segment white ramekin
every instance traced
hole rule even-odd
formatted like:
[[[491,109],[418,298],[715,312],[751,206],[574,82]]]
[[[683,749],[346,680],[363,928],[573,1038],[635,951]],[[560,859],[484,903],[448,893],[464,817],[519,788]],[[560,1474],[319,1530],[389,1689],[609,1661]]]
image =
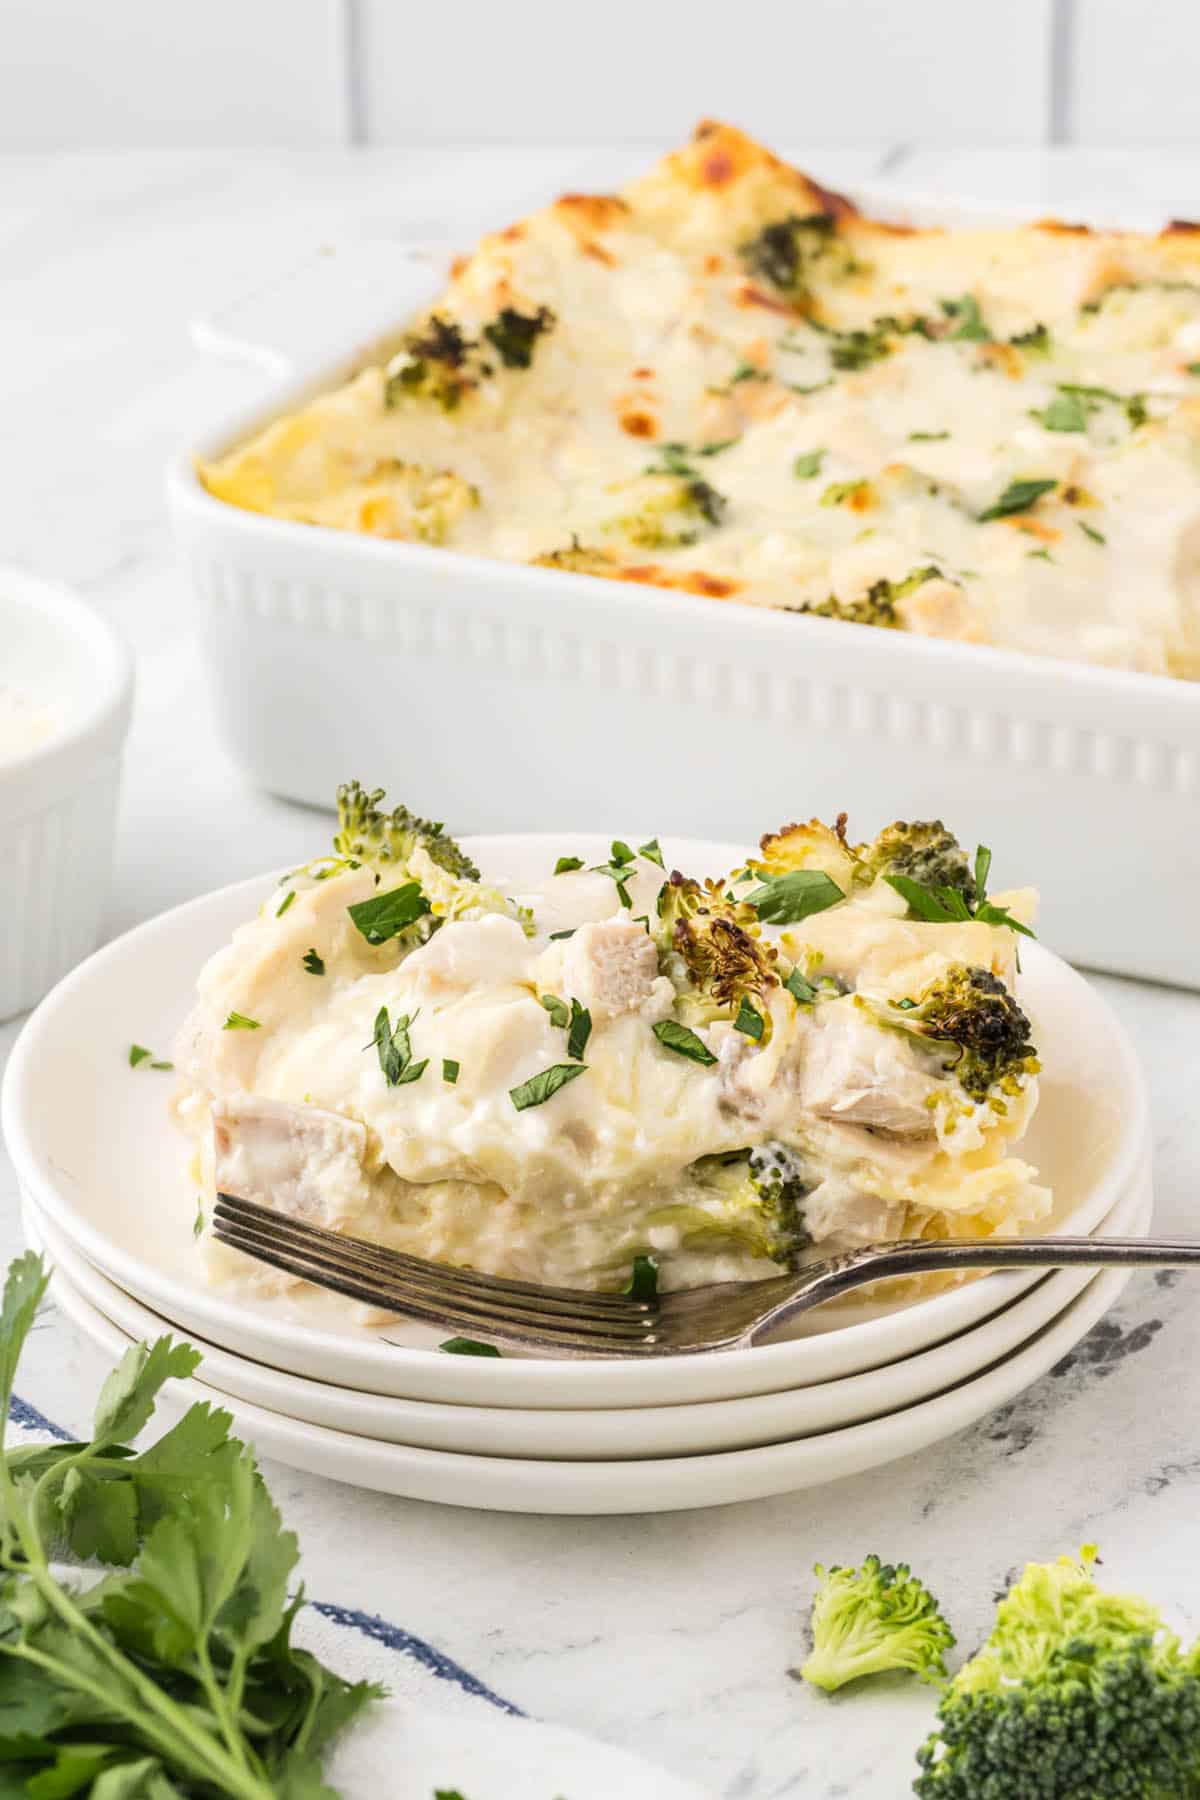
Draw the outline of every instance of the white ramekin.
[[[133,672],[130,653],[108,624],[65,587],[0,567],[0,682],[64,713],[64,727],[17,759],[0,763],[0,834],[5,844],[5,872],[0,884],[0,1020],[28,1009],[96,945],[109,892],[122,750],[132,712]]]

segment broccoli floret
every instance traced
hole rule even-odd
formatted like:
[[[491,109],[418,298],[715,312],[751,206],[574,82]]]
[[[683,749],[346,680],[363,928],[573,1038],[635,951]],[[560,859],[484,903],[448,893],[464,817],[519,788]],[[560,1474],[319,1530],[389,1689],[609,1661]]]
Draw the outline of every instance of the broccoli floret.
[[[732,899],[726,889],[716,882],[698,882],[675,871],[660,890],[657,903],[658,923],[655,935],[663,970],[673,978],[683,1004],[683,1014],[692,1022],[734,1015],[743,999],[760,1003],[769,990],[779,985],[776,947],[762,936],[758,915],[750,905]]]
[[[1001,980],[986,969],[953,963],[917,997],[881,1002],[861,1000],[882,1023],[924,1040],[939,1057],[945,1070],[954,1076],[969,1098],[977,1103],[1021,1092],[1022,1078],[1037,1072],[1040,1067],[1032,1040],[1030,1020]]]
[[[761,1199],[764,1220],[768,1223],[774,1247],[771,1252],[774,1259],[791,1267],[799,1260],[799,1253],[813,1242],[805,1220],[804,1202],[811,1188],[799,1154],[777,1141],[752,1148],[749,1159],[749,1181]]]
[[[804,1221],[803,1202],[809,1190],[798,1155],[781,1144],[773,1143],[750,1150],[701,1158],[688,1170],[688,1181],[679,1200],[656,1210],[647,1220],[648,1225],[673,1228],[685,1249],[728,1244],[791,1269],[811,1240]]]
[[[941,577],[941,571],[934,565],[914,569],[900,582],[881,579],[872,584],[864,595],[844,600],[832,594],[824,601],[805,605],[797,609],[801,613],[887,629],[904,629],[904,621],[897,609],[897,602],[931,579]]]
[[[838,237],[836,219],[831,213],[817,213],[806,216],[792,214],[768,224],[752,239],[740,247],[739,254],[751,273],[767,282],[800,307],[808,298],[808,278],[815,265],[824,263],[826,272],[835,278],[851,273],[856,266],[852,255]]]
[[[725,497],[704,479],[675,472],[650,469],[641,478],[642,502],[636,511],[618,516],[605,528],[621,534],[639,548],[657,550],[687,547],[697,542],[701,534],[701,523],[716,527],[722,522],[727,504]]]
[[[555,322],[555,315],[548,307],[542,306],[533,314],[525,314],[511,307],[504,307],[497,316],[483,328],[483,337],[494,347],[505,367],[528,369],[531,365],[538,338],[551,329]]]
[[[905,1564],[884,1565],[876,1555],[868,1555],[860,1569],[815,1566],[820,1583],[812,1611],[813,1651],[799,1672],[804,1679],[829,1692],[863,1676],[888,1671],[908,1671],[929,1682],[945,1678],[944,1654],[956,1642],[935,1598]],[[1004,1789],[1015,1797],[1021,1789]]]
[[[573,534],[571,544],[540,554],[532,559],[534,566],[553,568],[602,576],[613,574],[617,566],[611,551],[581,543],[577,535]]]
[[[467,388],[473,384],[468,372],[469,356],[476,346],[463,332],[458,324],[435,313],[429,316],[423,327],[407,334],[400,349],[385,366],[384,404],[391,410],[406,396],[429,399],[447,411],[455,410]]]
[[[760,853],[749,865],[754,874],[764,879],[805,869],[822,870],[845,892],[849,891],[856,867],[856,852],[846,839],[848,814],[841,813],[831,828],[818,819],[782,826],[777,832],[765,835],[760,841]]]
[[[912,1791],[923,1800],[1007,1800],[1008,1796],[1044,1796],[1046,1800],[1183,1800],[1200,1792],[1200,1669],[1195,1648],[1186,1653],[1164,1627],[1159,1612],[1138,1597],[1105,1593],[1093,1582],[1094,1547],[1085,1547],[1078,1561],[1065,1557],[1051,1564],[1031,1564],[1000,1604],[991,1637],[952,1679],[939,1706],[937,1727],[918,1753],[919,1772]]]
[[[940,820],[907,822],[898,820],[885,827],[861,853],[860,862],[873,880],[899,875],[932,890],[950,888],[960,893],[968,906],[973,906],[977,898],[976,884],[965,852],[956,838]]]
[[[450,875],[473,882],[479,882],[480,870],[439,823],[418,818],[401,804],[388,813],[380,809],[386,790],[367,791],[355,780],[338,787],[337,798],[339,825],[333,840],[335,851],[340,857],[372,865],[405,864],[416,849],[423,848],[433,862]]]

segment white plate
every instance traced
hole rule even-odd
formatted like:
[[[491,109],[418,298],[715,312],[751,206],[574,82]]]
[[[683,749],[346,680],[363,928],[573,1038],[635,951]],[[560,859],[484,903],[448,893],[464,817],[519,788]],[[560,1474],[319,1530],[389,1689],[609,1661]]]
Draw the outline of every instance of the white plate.
[[[1008,1304],[1037,1278],[1026,1272],[992,1275],[917,1303],[824,1310],[797,1341],[704,1356],[633,1362],[455,1358],[436,1353],[437,1330],[406,1324],[381,1332],[351,1322],[344,1300],[322,1293],[257,1301],[206,1287],[192,1233],[196,1202],[186,1171],[191,1150],[166,1116],[167,1082],[126,1065],[130,1041],[166,1046],[191,1004],[197,970],[256,908],[275,881],[271,876],[235,885],[164,914],[105,947],[58,986],[31,1017],[11,1055],[4,1082],[2,1125],[22,1190],[90,1261],[156,1312],[216,1345],[302,1375],[373,1392],[444,1401],[542,1407],[661,1405],[770,1392],[857,1373],[946,1340]],[[1033,1015],[1045,1069],[1041,1106],[1022,1147],[1057,1193],[1051,1229],[1091,1231],[1129,1186],[1148,1144],[1146,1091],[1132,1047],[1111,1010],[1079,975],[1037,943],[1023,944],[1024,1002]],[[565,834],[464,840],[488,874],[518,889],[540,879],[564,849],[598,861],[607,853],[607,837]],[[745,847],[668,839],[667,862],[714,873],[745,856]]]
[[[375,1705],[361,1723],[337,1742],[323,1775],[348,1800],[381,1800],[380,1768],[388,1769],[387,1800],[429,1800],[437,1789],[457,1791],[471,1800],[616,1800],[705,1800],[700,1790],[626,1752],[560,1727],[512,1717],[471,1717],[423,1712],[393,1701]]]
[[[930,1397],[1000,1361],[1058,1316],[1094,1277],[1094,1271],[1075,1270],[1053,1273],[1001,1312],[945,1344],[871,1372],[783,1392],[684,1406],[536,1410],[441,1404],[359,1392],[289,1375],[190,1338],[203,1355],[203,1379],[219,1392],[308,1423],[392,1443],[477,1455],[582,1460],[657,1457],[746,1448],[862,1422]],[[118,1288],[67,1244],[57,1229],[25,1203],[26,1235],[37,1247],[44,1247],[79,1293],[131,1338],[154,1339],[172,1325]],[[1148,1165],[1098,1229],[1109,1235],[1125,1235],[1151,1205]]]
[[[1010,1400],[1060,1361],[1114,1303],[1130,1276],[1124,1269],[1101,1273],[1063,1313],[1027,1344],[990,1370],[937,1397],[876,1420],[779,1444],[712,1454],[627,1461],[561,1461],[471,1456],[382,1442],[301,1422],[223,1395],[196,1379],[168,1384],[159,1406],[170,1416],[198,1399],[226,1406],[240,1434],[254,1444],[259,1454],[328,1478],[404,1497],[488,1510],[579,1515],[673,1511],[739,1502],[821,1485],[896,1460],[952,1435]],[[115,1362],[132,1341],[76,1291],[61,1270],[54,1270],[51,1287],[58,1305],[86,1336]],[[1136,1220],[1135,1231],[1147,1229],[1150,1208]]]

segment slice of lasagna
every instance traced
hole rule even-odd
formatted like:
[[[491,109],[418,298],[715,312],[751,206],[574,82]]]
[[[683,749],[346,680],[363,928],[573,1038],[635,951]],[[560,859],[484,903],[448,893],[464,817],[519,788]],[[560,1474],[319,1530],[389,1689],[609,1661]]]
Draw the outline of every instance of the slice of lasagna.
[[[874,1239],[1015,1231],[1045,1216],[1051,1200],[1030,1166],[1009,1153],[1036,1105],[1038,1060],[1031,1025],[1015,994],[1017,933],[1028,928],[1032,895],[985,896],[987,853],[971,864],[941,824],[893,824],[868,845],[851,843],[844,824],[790,826],[717,882],[665,870],[657,844],[613,844],[605,862],[589,869],[569,855],[517,900],[489,884],[445,834],[353,785],[343,791],[335,855],[292,875],[201,973],[198,1003],[176,1052],[184,1080],[176,1114],[197,1145],[206,1205],[222,1190],[419,1256],[557,1285],[620,1287],[639,1255],[655,1257],[667,1286],[766,1276],[806,1258]],[[213,1250],[214,1272],[277,1280],[232,1253]]]
[[[872,221],[732,128],[705,122],[692,143],[615,196],[566,196],[461,258],[441,301],[400,333],[388,356],[202,469],[212,494],[265,515],[830,618],[1188,677],[1200,676],[1200,237],[1187,225],[1151,237],[1042,222],[1015,229],[915,230]]]

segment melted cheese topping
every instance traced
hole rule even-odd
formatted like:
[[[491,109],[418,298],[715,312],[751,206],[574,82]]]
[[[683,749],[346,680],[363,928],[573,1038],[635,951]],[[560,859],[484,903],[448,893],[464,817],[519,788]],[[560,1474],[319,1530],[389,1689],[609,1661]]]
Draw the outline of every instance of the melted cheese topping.
[[[1008,1153],[1037,1103],[1035,1069],[972,1104],[945,1060],[874,1017],[961,962],[1016,981],[1013,932],[974,920],[942,925],[907,919],[900,895],[881,881],[804,923],[769,932],[777,954],[824,982],[818,1002],[802,1004],[775,978],[761,997],[764,1029],[758,1039],[735,1027],[732,1009],[693,1024],[701,1059],[671,1049],[654,1030],[686,1007],[670,962],[638,917],[654,918],[663,871],[643,857],[627,874],[628,909],[609,875],[585,871],[552,877],[513,914],[460,905],[423,944],[368,944],[347,910],[381,891],[370,868],[352,866],[279,892],[202,971],[197,1008],[175,1053],[184,1081],[176,1112],[198,1145],[209,1200],[219,1188],[426,1257],[559,1285],[617,1285],[639,1253],[658,1255],[668,1286],[773,1274],[796,1245],[775,1243],[749,1176],[748,1154],[757,1147],[782,1160],[803,1188],[803,1230],[818,1252],[883,1237],[1013,1230],[1046,1214],[1050,1198],[1031,1167]],[[378,1044],[382,1008],[386,1034],[407,1020],[409,1075],[390,1081]],[[566,1065],[576,1075],[539,1103],[518,1106],[522,1086]],[[565,1016],[570,1005],[587,1008],[591,1032],[573,1052]],[[246,1275],[244,1258],[214,1250],[216,1273]],[[418,853],[409,868],[436,896],[435,869]],[[1030,911],[1027,897],[1009,897],[1018,917]],[[277,1278],[255,1267],[252,1278],[270,1287]]]
[[[615,197],[572,196],[493,237],[458,265],[443,300],[400,339],[394,354],[201,470],[212,494],[271,516],[778,608],[1159,673],[1200,676],[1200,237],[1180,227],[1153,238],[1042,224],[1014,230],[912,231],[872,222],[731,128],[706,124],[693,142]]]

